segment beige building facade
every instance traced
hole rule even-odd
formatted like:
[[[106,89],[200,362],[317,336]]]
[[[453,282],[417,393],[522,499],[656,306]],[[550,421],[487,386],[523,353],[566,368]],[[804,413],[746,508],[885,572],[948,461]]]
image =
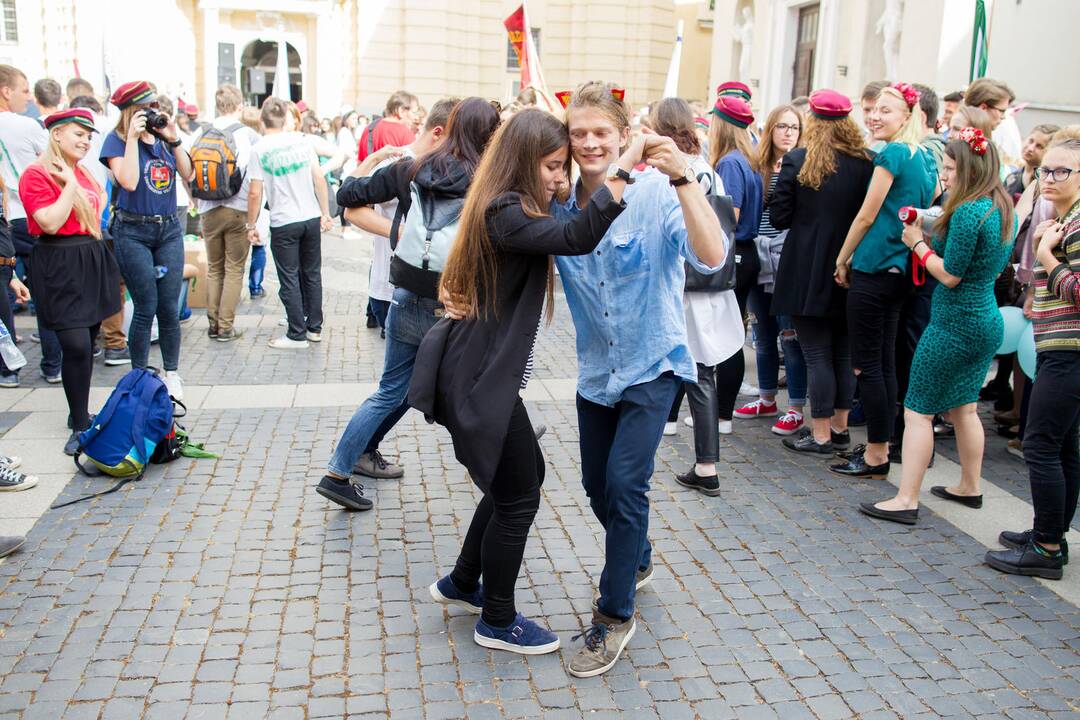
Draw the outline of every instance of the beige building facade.
[[[711,76],[714,84],[730,79],[744,80],[753,90],[755,110],[767,109],[814,88],[830,87],[857,99],[866,82],[881,79],[925,83],[942,94],[962,89],[968,82],[974,10],[974,0],[714,0]],[[1066,81],[1080,64],[1080,45],[1072,36],[1080,23],[1080,3],[1075,0],[987,0],[989,57],[987,75],[1007,82],[1027,108],[1016,118],[1023,129],[1041,122],[1080,122],[1080,83]],[[733,37],[733,28],[744,27],[749,18],[748,49]]]

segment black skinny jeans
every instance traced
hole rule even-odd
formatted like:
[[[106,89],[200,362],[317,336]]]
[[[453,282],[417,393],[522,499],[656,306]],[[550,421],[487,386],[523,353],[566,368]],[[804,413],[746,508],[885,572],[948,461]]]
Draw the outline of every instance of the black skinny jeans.
[[[1080,351],[1045,351],[1038,353],[1036,375],[1031,394],[1023,444],[1024,456],[1028,467],[1034,510],[1034,538],[1037,542],[1055,544],[1060,542],[1072,523],[1080,491]]]
[[[719,455],[718,420],[731,421],[735,403],[745,370],[745,359],[741,348],[729,358],[716,366],[697,364],[698,384],[684,383],[694,424],[695,459],[697,463],[716,463]]]
[[[62,350],[61,378],[71,417],[73,430],[82,431],[89,427],[88,403],[93,365],[93,346],[101,324],[88,328],[74,328],[55,331]]]
[[[845,319],[802,316],[793,316],[793,322],[806,361],[812,418],[831,418],[837,409],[850,410],[856,382],[851,363],[850,340]]]
[[[0,322],[3,322],[14,343],[16,334],[13,311],[8,292],[14,268],[10,266],[0,266]],[[17,370],[9,370],[0,357],[0,375],[18,374]]]
[[[477,506],[455,567],[450,576],[455,586],[463,592],[474,592],[482,574],[484,583],[484,603],[482,619],[491,626],[502,628],[513,624],[517,613],[514,598],[514,589],[520,570],[528,534],[539,507],[540,491],[545,472],[544,460],[525,406],[519,397],[511,414],[509,429],[501,451],[501,457],[489,490]]]
[[[858,381],[867,423],[867,439],[869,443],[885,443],[892,437],[898,392],[895,364],[895,346],[900,310],[911,288],[911,284],[905,273],[865,273],[852,270],[847,303],[848,325],[851,340],[853,369],[859,372]]]

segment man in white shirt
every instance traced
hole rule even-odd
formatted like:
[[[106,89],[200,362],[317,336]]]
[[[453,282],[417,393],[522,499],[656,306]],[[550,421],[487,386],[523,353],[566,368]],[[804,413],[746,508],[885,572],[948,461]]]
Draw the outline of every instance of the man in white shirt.
[[[252,147],[260,140],[258,134],[240,121],[244,97],[236,86],[225,83],[215,93],[215,104],[217,116],[209,126],[197,132],[192,141],[193,148],[211,131],[213,138],[231,138],[236,154],[236,167],[243,176],[243,181],[237,193],[225,199],[199,199],[198,176],[192,181],[192,192],[200,219],[206,247],[208,268],[207,283],[207,315],[209,323],[209,337],[220,342],[229,342],[241,336],[241,331],[234,327],[235,313],[243,288],[245,266],[250,247],[246,225],[247,202],[250,185],[248,165]],[[196,173],[200,172],[203,163],[196,160]]]
[[[263,104],[260,115],[266,133],[251,150],[248,166],[250,184],[247,199],[248,240],[254,244],[259,238],[256,226],[265,187],[270,213],[271,252],[276,266],[279,284],[279,296],[286,311],[288,328],[285,336],[272,339],[268,346],[277,349],[298,349],[308,347],[308,342],[321,342],[322,312],[321,258],[321,231],[329,231],[333,225],[328,208],[327,184],[314,149],[301,133],[283,131],[288,111],[282,100],[271,96]]]
[[[22,173],[47,148],[48,132],[35,120],[24,115],[30,98],[30,86],[24,72],[8,65],[0,65],[0,174],[7,189],[8,205],[8,216],[15,253],[29,275],[30,256],[35,240],[28,232],[25,211],[18,195],[18,184]],[[54,332],[39,327],[38,334],[42,347],[41,374],[50,383],[61,383],[61,352],[59,342]],[[4,375],[0,380],[0,387],[18,387],[18,375]]]

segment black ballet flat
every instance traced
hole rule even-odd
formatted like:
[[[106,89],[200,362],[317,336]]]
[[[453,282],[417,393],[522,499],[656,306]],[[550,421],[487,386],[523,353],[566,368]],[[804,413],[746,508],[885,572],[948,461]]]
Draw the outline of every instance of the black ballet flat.
[[[958,503],[974,509],[980,509],[983,504],[983,497],[981,494],[977,496],[964,496],[955,494],[948,491],[946,487],[942,486],[933,486],[931,489],[931,494],[940,498]]]
[[[864,514],[874,518],[907,525],[915,525],[918,517],[918,509],[890,511],[878,508],[872,503],[860,503],[859,509]]]

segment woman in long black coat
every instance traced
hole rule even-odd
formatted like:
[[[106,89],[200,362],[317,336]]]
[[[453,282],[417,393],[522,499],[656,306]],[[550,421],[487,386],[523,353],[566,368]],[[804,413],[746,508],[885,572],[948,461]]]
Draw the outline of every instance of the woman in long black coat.
[[[475,512],[454,571],[429,587],[434,600],[481,613],[473,638],[481,646],[525,654],[541,654],[558,650],[559,637],[515,611],[514,591],[528,533],[539,506],[544,464],[531,422],[518,393],[527,381],[527,370],[547,293],[549,317],[553,295],[552,255],[577,255],[591,253],[622,209],[623,179],[609,179],[592,197],[581,213],[565,224],[547,214],[553,195],[568,182],[569,140],[565,125],[549,114],[535,109],[518,113],[496,133],[481,162],[463,208],[457,239],[442,275],[443,296],[468,309],[464,320],[442,319],[427,333],[420,347],[411,381],[409,404],[451,431],[456,455],[484,495]],[[640,159],[645,139],[634,141],[616,163],[628,173]]]
[[[776,187],[769,204],[772,225],[780,230],[790,228],[778,265],[771,314],[792,316],[808,369],[812,432],[797,438],[784,438],[784,446],[794,451],[830,455],[836,450],[846,450],[851,440],[846,426],[856,383],[852,368],[846,318],[846,291],[834,281],[835,262],[852,221],[862,205],[873,170],[872,155],[866,148],[861,131],[848,116],[852,107],[849,99],[828,89],[813,93],[804,136],[806,147],[793,150],[784,157]]]

